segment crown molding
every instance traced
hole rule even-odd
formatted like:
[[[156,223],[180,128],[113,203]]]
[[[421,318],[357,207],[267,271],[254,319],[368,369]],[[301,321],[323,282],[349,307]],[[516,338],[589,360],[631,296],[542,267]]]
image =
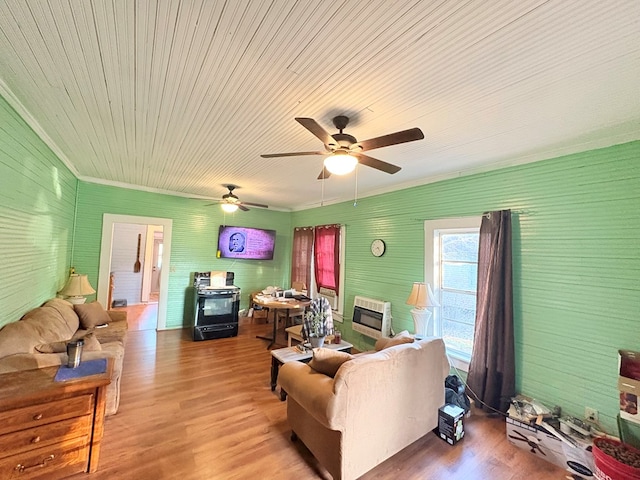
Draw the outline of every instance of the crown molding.
[[[30,112],[1,78],[0,80],[0,94],[16,112],[21,118],[34,132],[77,178],[79,177],[78,171],[64,153],[42,127]]]
[[[206,200],[215,202],[220,200],[220,198],[213,197],[161,189],[157,188],[137,185],[91,177],[83,176],[77,176],[80,181],[102,185],[146,192],[198,200]],[[292,210],[290,209],[269,206],[268,210],[286,212],[290,212]],[[259,207],[252,206],[251,209],[262,210],[267,210]]]

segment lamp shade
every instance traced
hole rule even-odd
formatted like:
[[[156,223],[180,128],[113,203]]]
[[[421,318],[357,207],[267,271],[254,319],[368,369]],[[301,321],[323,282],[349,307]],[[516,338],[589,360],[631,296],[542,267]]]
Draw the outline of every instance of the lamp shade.
[[[408,298],[406,304],[414,306],[418,308],[424,308],[430,306],[439,306],[439,304],[436,300],[430,285],[426,283],[419,282],[415,282]]]
[[[428,306],[428,294],[426,284],[417,282],[412,284],[413,286],[409,296],[406,302],[406,304],[421,308]]]
[[[87,275],[81,274],[71,274],[67,282],[63,288],[59,293],[70,298],[68,299],[74,304],[74,300],[84,304],[84,296],[93,294],[95,291],[88,281]]]
[[[414,322],[414,331],[417,338],[423,338],[431,333],[429,327],[429,323],[433,314],[426,307],[440,306],[436,300],[429,284],[420,282],[415,282],[406,303],[415,307],[411,312]]]
[[[358,162],[356,158],[345,151],[338,150],[324,160],[324,165],[328,171],[337,175],[343,175],[352,172]]]

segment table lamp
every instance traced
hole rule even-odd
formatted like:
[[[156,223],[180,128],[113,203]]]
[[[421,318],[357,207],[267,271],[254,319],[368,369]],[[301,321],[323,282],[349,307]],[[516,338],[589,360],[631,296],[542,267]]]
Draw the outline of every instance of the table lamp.
[[[408,299],[405,303],[414,307],[411,311],[414,323],[414,331],[416,336],[422,338],[427,335],[429,322],[432,316],[432,312],[426,308],[439,305],[436,300],[429,284],[415,281]]]
[[[72,273],[64,287],[58,293],[66,297],[66,300],[73,304],[83,304],[86,300],[85,296],[95,293],[95,291],[90,284],[86,275]]]

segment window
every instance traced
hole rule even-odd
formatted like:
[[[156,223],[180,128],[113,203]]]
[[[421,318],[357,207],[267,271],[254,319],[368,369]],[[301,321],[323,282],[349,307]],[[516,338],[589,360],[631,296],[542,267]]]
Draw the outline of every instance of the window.
[[[478,249],[480,217],[470,217],[466,218],[444,219],[425,222],[425,250],[426,254],[425,265],[426,269],[425,278],[434,286],[434,293],[440,306],[433,308],[434,334],[443,338],[449,355],[454,360],[458,360],[456,367],[465,369],[471,357],[475,319],[477,285]]]
[[[314,249],[315,271],[315,279],[318,286],[332,291],[337,295],[339,286],[340,266],[340,231],[341,229],[339,225],[324,225],[315,227]]]
[[[332,306],[334,321],[343,322],[342,318],[344,303],[344,279],[345,273],[344,258],[346,231],[344,225],[325,225],[313,227],[297,227],[294,231],[294,238],[292,252],[292,268],[291,281],[304,281],[305,276],[310,281],[306,282],[311,297],[316,298],[319,290],[321,295],[326,297]]]
[[[303,283],[306,289],[309,289],[311,285],[311,280],[314,228],[312,227],[297,227],[294,229],[293,240],[292,258],[291,281],[292,287],[294,282]]]

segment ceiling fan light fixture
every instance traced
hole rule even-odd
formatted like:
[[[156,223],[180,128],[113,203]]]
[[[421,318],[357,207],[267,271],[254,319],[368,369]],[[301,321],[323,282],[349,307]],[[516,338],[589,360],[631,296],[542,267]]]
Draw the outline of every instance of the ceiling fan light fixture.
[[[324,160],[324,165],[327,169],[331,174],[342,175],[352,172],[359,161],[347,152],[338,150]]]
[[[236,211],[239,208],[238,205],[231,203],[223,203],[222,202],[221,207],[224,211],[228,213],[232,213]]]

